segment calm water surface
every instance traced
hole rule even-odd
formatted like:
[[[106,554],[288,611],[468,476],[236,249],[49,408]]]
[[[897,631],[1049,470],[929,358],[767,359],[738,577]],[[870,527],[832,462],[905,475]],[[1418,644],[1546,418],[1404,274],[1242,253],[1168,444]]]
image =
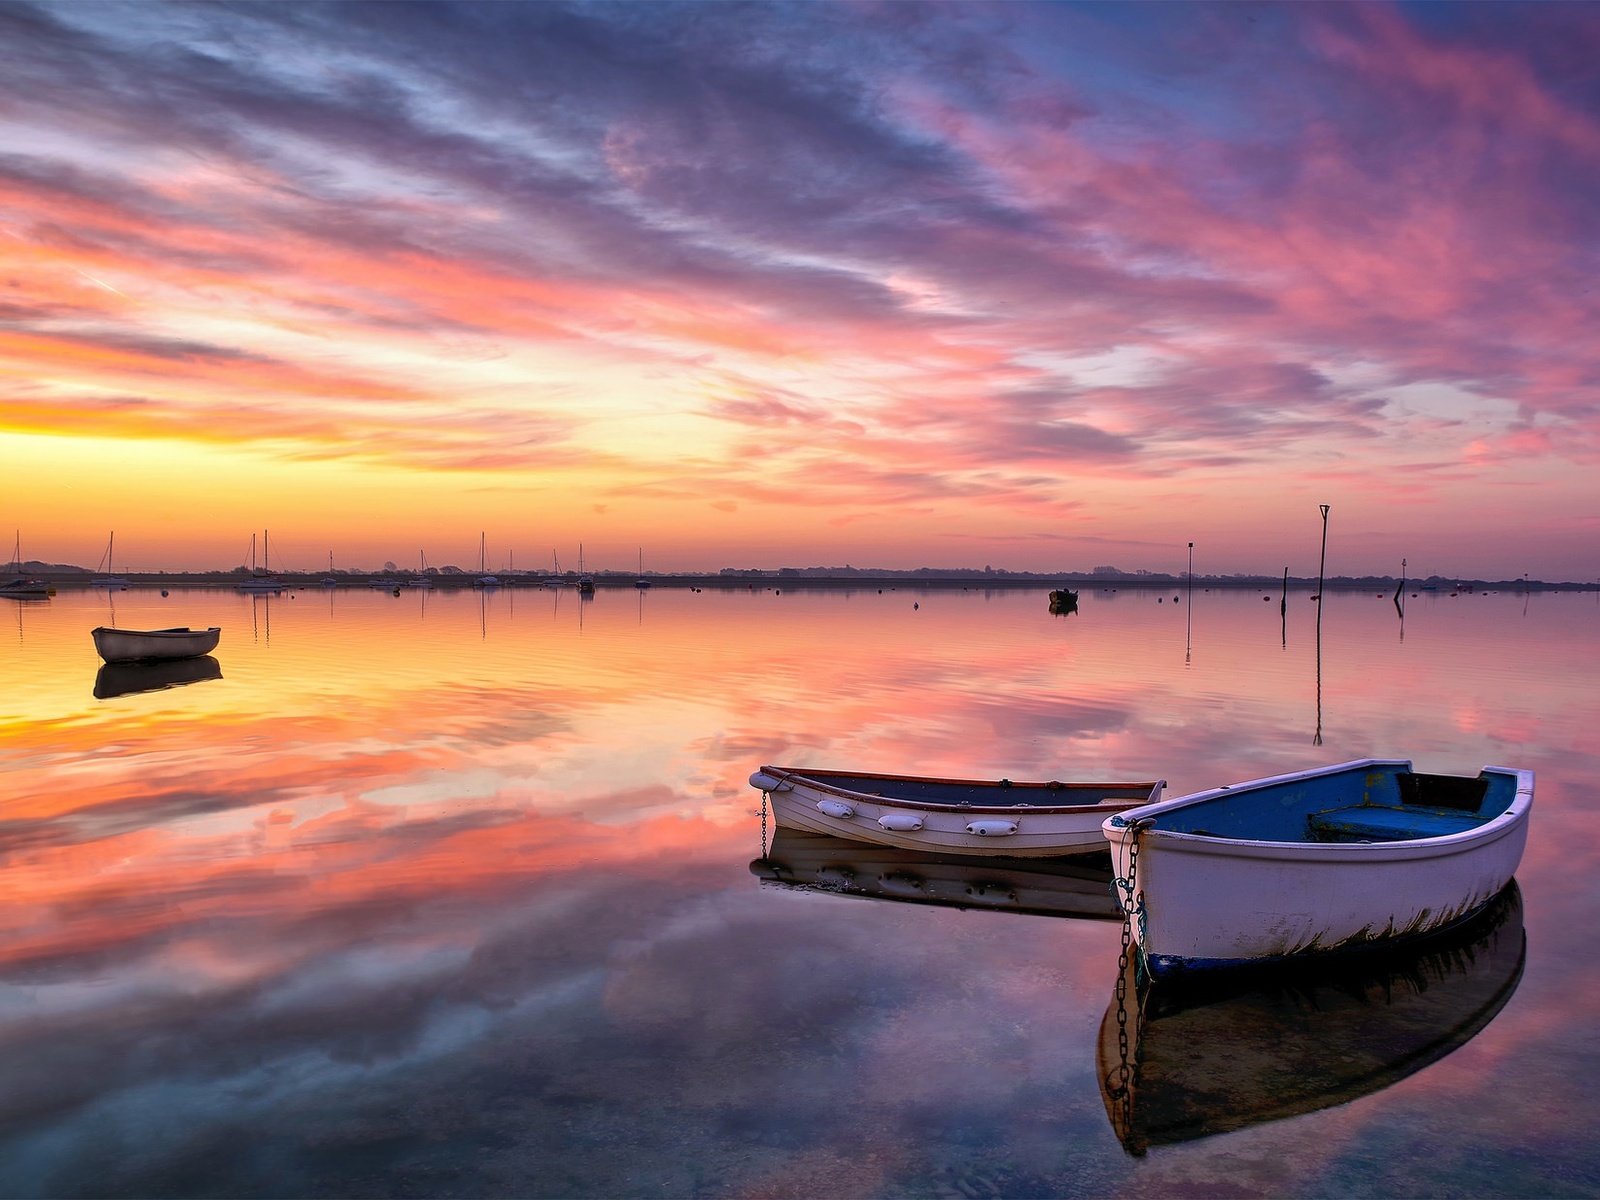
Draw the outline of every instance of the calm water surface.
[[[1599,1196],[1600,815],[1596,807],[1600,607],[1594,595],[1415,595],[1400,622],[1388,596],[1330,594],[1318,640],[1315,602],[1252,591],[1085,591],[1078,615],[1051,616],[1043,592],[654,590],[650,592],[298,593],[265,600],[222,591],[63,593],[46,603],[1,602],[0,857],[0,1193],[9,1196]],[[1370,977],[1209,998],[1180,1011],[1125,1014],[1143,1073],[1130,1105],[1104,1097],[1124,1049],[1114,1035],[1120,923],[1085,915],[1002,911],[1037,880],[991,872],[967,908],[864,898],[882,883],[911,897],[962,884],[844,847],[766,838],[748,773],[763,762],[1015,778],[1165,777],[1169,794],[1367,755],[1411,757],[1421,769],[1471,774],[1487,763],[1534,768],[1538,788],[1519,896],[1467,941]],[[131,628],[220,623],[219,679],[99,698],[90,627],[111,621]],[[1094,879],[1043,878],[1081,900]],[[155,681],[100,678],[101,693]],[[845,892],[782,882],[818,875]]]

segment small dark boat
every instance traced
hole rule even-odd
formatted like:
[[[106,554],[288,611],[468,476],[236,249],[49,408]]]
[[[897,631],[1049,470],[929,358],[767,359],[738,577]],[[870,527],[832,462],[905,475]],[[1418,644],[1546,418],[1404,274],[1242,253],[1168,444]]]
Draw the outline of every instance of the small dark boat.
[[[56,592],[53,587],[41,580],[19,576],[11,579],[0,581],[0,596],[16,599],[47,599]]]

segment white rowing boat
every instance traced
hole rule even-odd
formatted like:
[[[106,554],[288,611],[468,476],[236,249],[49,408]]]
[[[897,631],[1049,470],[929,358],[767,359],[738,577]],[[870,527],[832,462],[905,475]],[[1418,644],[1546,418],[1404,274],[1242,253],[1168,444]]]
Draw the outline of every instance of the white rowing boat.
[[[1506,887],[1518,867],[1525,846],[1534,785],[1532,771],[1487,766],[1476,778],[1419,773],[1405,760],[1364,759],[1209,790],[1124,812],[1105,820],[1122,902],[1144,961],[1153,976],[1361,949],[1438,930],[1473,915]]]
[[[1165,782],[1014,782],[1006,779],[985,781],[764,766],[750,776],[750,783],[769,797],[775,819],[780,826],[917,851],[1020,857],[1060,856],[1106,851],[1102,822],[1109,816],[1157,800]]]
[[[183,627],[158,630],[130,630],[96,626],[92,631],[93,642],[102,659],[108,663],[124,663],[195,658],[208,654],[217,646],[220,636],[220,627],[197,629]]]

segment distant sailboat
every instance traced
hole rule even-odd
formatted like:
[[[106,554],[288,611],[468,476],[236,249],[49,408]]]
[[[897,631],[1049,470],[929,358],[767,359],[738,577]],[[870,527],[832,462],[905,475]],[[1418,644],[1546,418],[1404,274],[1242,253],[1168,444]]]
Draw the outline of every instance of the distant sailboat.
[[[644,577],[642,562],[642,546],[639,552],[639,576],[636,580],[635,587],[641,589],[646,589],[652,587],[652,581]]]
[[[545,586],[554,587],[559,587],[564,586],[566,582],[565,578],[561,575],[558,558],[554,551],[552,552],[553,571],[551,575],[544,580]]]
[[[579,565],[579,573],[577,583],[578,592],[582,595],[593,595],[595,591],[595,584],[592,576],[585,572],[584,567],[582,544],[580,542]]]
[[[486,561],[486,547],[485,534],[480,532],[480,575],[473,586],[483,589],[491,589],[500,587],[500,581],[498,577],[487,572]]]
[[[251,575],[239,584],[237,590],[250,593],[280,593],[284,588],[283,582],[271,574],[268,558],[267,530],[262,533],[262,565],[260,569],[256,568],[256,541],[253,532],[251,539]]]
[[[21,600],[38,599],[48,599],[56,590],[40,579],[28,577],[22,574],[20,554],[20,532],[18,530],[15,545],[10,578],[0,579],[0,596]]]
[[[339,580],[332,575],[334,570],[333,555],[330,549],[329,556],[329,575],[325,577],[321,580],[321,585],[325,588],[333,588],[338,586]]]
[[[100,564],[105,568],[105,575],[98,575],[91,580],[91,587],[112,590],[127,590],[129,583],[126,579],[115,575],[113,564],[114,530],[112,531],[104,554]]]
[[[425,552],[419,549],[419,569],[416,575],[410,581],[410,586],[421,588],[430,588],[432,584],[432,577],[428,574],[428,570]]]

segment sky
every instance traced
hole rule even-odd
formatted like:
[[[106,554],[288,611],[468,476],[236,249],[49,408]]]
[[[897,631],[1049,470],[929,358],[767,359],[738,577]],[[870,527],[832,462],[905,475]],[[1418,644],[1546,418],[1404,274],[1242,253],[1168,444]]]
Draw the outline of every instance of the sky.
[[[259,530],[283,569],[419,564],[562,569],[674,570],[823,565],[1184,572],[1215,573],[1316,574],[1327,503],[1327,573],[1600,580],[1600,4],[1466,4],[167,4],[0,2],[0,522],[23,558],[95,565],[114,536],[118,569],[223,569],[243,563]]]

